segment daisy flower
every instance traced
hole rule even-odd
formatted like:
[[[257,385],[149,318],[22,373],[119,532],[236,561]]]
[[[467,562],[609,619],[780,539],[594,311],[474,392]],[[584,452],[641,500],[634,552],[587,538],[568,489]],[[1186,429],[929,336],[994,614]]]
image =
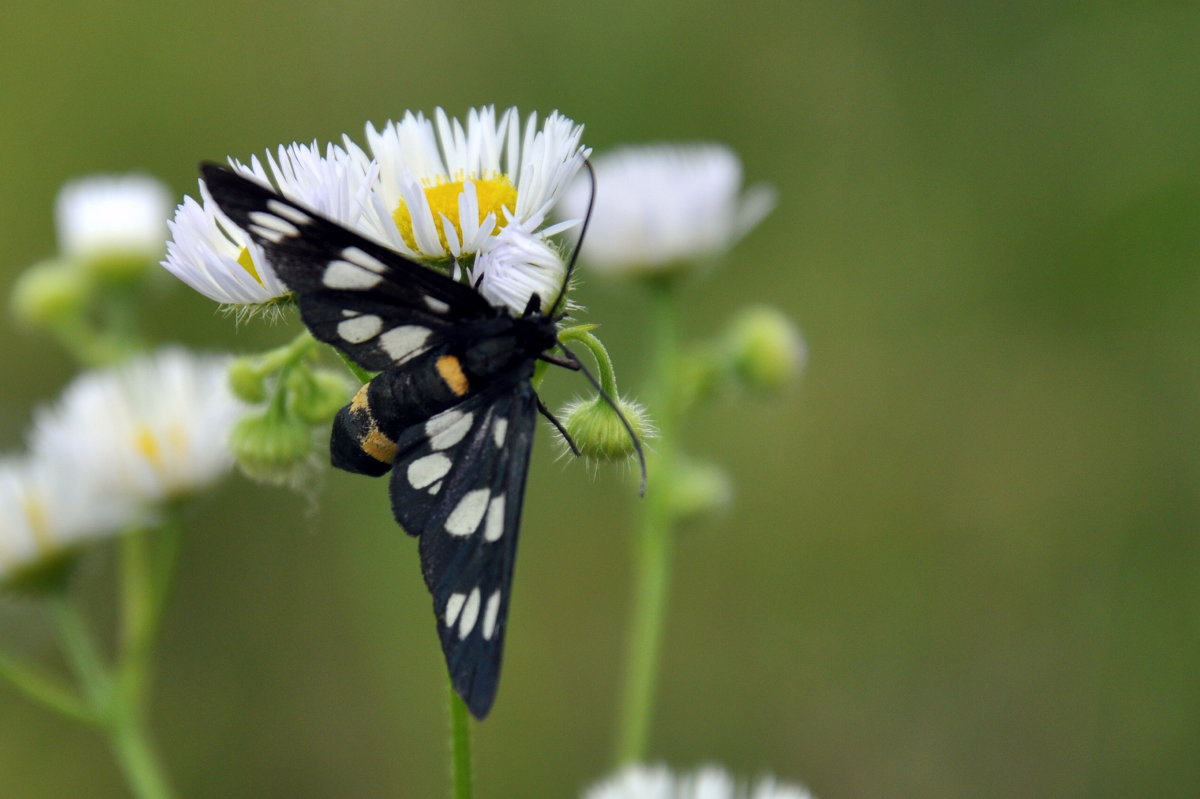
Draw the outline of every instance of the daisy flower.
[[[138,510],[118,496],[104,493],[66,458],[52,455],[33,458],[23,457],[0,460],[0,581],[5,581],[49,563],[74,547],[87,541],[117,533],[135,520]]]
[[[229,471],[233,459],[228,443],[231,428],[244,411],[227,386],[228,358],[197,355],[176,347],[129,361],[116,368],[83,373],[69,385],[58,404],[37,414],[31,442],[35,457],[66,459],[101,493],[143,507],[205,488]]]
[[[549,314],[552,305],[559,297],[566,274],[566,268],[559,251],[519,222],[514,221],[505,226],[498,234],[485,239],[470,274],[470,282],[493,305],[506,307],[515,314],[522,314],[534,294],[539,298],[539,310]]]
[[[163,266],[188,285],[213,300],[232,306],[246,306],[276,302],[288,295],[288,289],[275,275],[261,250],[246,234],[223,215],[200,180],[199,186],[201,202],[186,196],[169,225],[171,236]],[[278,189],[283,195],[345,225],[353,227],[358,220],[368,189],[364,165],[341,148],[329,144],[324,155],[315,143],[279,146],[277,159],[268,152],[265,165],[255,156],[248,165],[231,158],[231,166],[239,172]]]
[[[780,783],[769,777],[763,778],[753,785],[739,785],[725,772],[714,766],[704,767],[691,774],[674,776],[666,767],[631,766],[624,769],[613,777],[588,789],[583,795],[584,799],[812,799],[811,793],[802,788]]]
[[[400,122],[389,122],[380,130],[366,125],[367,154],[347,140],[347,147],[364,163],[374,160],[378,165],[378,177],[366,223],[380,239],[411,258],[442,261],[472,255],[484,250],[488,239],[513,222],[521,223],[527,232],[551,235],[538,229],[591,150],[579,145],[583,128],[555,111],[538,127],[536,114],[528,117],[522,129],[516,108],[511,108],[497,116],[493,107],[470,110],[465,125],[437,109],[432,121],[420,113],[407,112]]]
[[[726,250],[764,218],[774,206],[775,194],[768,186],[757,185],[743,193],[741,161],[731,149],[717,144],[658,144],[616,149],[595,158],[596,200],[581,256],[599,270],[615,273],[641,274],[668,271]],[[567,192],[560,207],[560,216],[579,217],[586,212],[590,189],[588,181],[579,179]]]
[[[88,262],[114,260],[145,261],[153,262],[161,256],[166,233],[165,221],[170,207],[170,192],[159,180],[143,175],[132,174],[117,176],[95,176],[70,182],[64,185],[57,196],[55,215],[61,255]]]

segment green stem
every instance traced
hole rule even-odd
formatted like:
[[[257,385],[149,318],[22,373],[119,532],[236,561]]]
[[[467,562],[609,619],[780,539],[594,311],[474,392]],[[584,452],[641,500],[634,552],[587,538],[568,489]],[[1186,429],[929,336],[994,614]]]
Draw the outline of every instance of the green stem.
[[[652,382],[649,397],[651,410],[660,431],[649,467],[655,476],[655,485],[642,504],[635,546],[634,594],[627,635],[625,676],[617,731],[616,760],[621,765],[642,761],[646,756],[668,596],[674,516],[669,502],[675,463],[676,403],[672,388],[678,375],[678,354],[675,285],[665,282],[651,286],[651,320]]]
[[[170,785],[150,742],[150,737],[141,714],[132,708],[125,708],[115,714],[108,730],[110,746],[132,792],[139,799],[172,799],[175,795]]]
[[[258,372],[263,375],[280,370],[285,367],[293,365],[306,357],[316,349],[317,342],[306,327],[287,344],[265,353],[258,358]]]
[[[50,607],[59,635],[64,654],[86,698],[94,711],[101,715],[106,724],[109,719],[109,698],[111,694],[111,680],[101,655],[74,604],[65,595],[57,594],[50,598]]]
[[[168,539],[155,556],[151,553],[150,531],[135,531],[122,538],[122,603],[123,621],[120,664],[115,672],[109,670],[78,609],[65,593],[53,596],[50,603],[65,655],[81,687],[91,714],[107,735],[109,745],[133,795],[139,799],[173,799],[174,793],[154,752],[144,718],[144,703],[151,646],[158,625],[174,552],[172,532],[162,532]]]
[[[175,795],[154,750],[145,717],[146,698],[150,680],[151,660],[174,570],[180,535],[179,527],[172,516],[159,529],[129,531],[121,539],[121,568],[122,631],[119,662],[116,670],[117,690],[112,699],[112,713],[108,731],[110,746],[132,791],[142,799],[169,799]]]
[[[101,721],[85,702],[69,689],[56,681],[20,663],[9,655],[0,653],[0,675],[32,700],[73,720],[86,725],[98,725]]]
[[[560,340],[564,342],[573,340],[582,343],[594,357],[598,370],[597,378],[603,390],[616,401],[617,395],[617,387],[615,375],[615,371],[611,357],[599,338],[590,332],[590,326],[563,331],[560,335]]]
[[[465,703],[454,689],[452,679],[449,683],[450,740],[451,760],[451,799],[473,799],[473,781],[470,718]]]
[[[178,525],[169,518],[158,530],[132,530],[123,536],[120,543],[121,549],[122,635],[118,679],[123,701],[138,712],[142,710],[149,680],[150,662],[174,571],[180,536]]]

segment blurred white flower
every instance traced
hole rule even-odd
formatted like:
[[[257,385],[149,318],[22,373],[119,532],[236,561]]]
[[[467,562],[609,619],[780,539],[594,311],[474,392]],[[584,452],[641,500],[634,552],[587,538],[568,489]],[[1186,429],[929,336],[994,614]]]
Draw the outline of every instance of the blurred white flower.
[[[164,184],[149,176],[131,174],[127,175],[99,175],[66,183],[58,194],[55,213],[61,255],[86,261],[110,259],[133,259],[153,262],[161,256],[166,234],[166,220],[170,207],[170,192]]]
[[[497,118],[494,108],[486,107],[469,111],[465,125],[436,109],[433,122],[420,113],[407,112],[399,122],[387,122],[381,131],[366,125],[367,154],[347,139],[346,146],[364,166],[374,160],[379,167],[371,211],[364,223],[376,236],[409,257],[440,260],[468,256],[484,249],[487,240],[511,221],[523,224],[528,232],[551,233],[537,229],[591,152],[579,144],[583,128],[555,111],[538,128],[536,115],[529,115],[522,131],[517,110],[511,107]],[[556,232],[570,225],[558,225]]]
[[[513,221],[503,228],[500,233],[487,239],[476,259],[470,277],[470,282],[494,305],[507,307],[515,314],[522,314],[534,293],[540,298],[539,311],[550,312],[553,303],[557,300],[565,278],[566,267],[558,251],[547,243],[545,239],[530,232],[519,222]]]
[[[227,386],[228,357],[196,355],[177,347],[126,362],[118,367],[84,373],[72,381],[57,404],[36,414],[30,447],[36,460],[71,463],[74,477],[94,492],[146,509],[165,499],[201,490],[229,471],[233,461],[228,441],[231,428],[244,411]]]
[[[222,214],[201,179],[199,183],[201,202],[186,196],[169,224],[171,236],[163,266],[194,289],[217,302],[233,305],[251,305],[271,302],[288,294],[288,289],[275,275],[261,250],[245,233]],[[235,170],[277,190],[285,196],[353,229],[359,221],[368,189],[367,176],[360,161],[339,147],[329,145],[323,155],[315,143],[308,145],[295,143],[279,147],[277,158],[267,153],[267,167],[255,156],[248,165],[232,159],[230,163]]]
[[[803,788],[779,783],[771,777],[764,777],[752,786],[739,784],[725,772],[714,766],[703,767],[690,774],[674,775],[664,766],[628,766],[609,779],[586,790],[582,799],[812,799],[811,794]]]
[[[596,201],[580,256],[598,270],[618,273],[641,274],[675,269],[725,251],[766,216],[775,205],[775,193],[769,186],[755,185],[743,193],[741,161],[730,148],[716,144],[653,144],[624,147],[599,155],[593,162],[596,178]],[[586,212],[591,188],[589,180],[580,176],[566,193],[558,210],[561,217],[582,217]]]
[[[52,560],[72,548],[89,540],[116,534],[138,517],[138,509],[121,497],[104,492],[67,458],[51,455],[42,457],[16,457],[0,460],[0,581]]]

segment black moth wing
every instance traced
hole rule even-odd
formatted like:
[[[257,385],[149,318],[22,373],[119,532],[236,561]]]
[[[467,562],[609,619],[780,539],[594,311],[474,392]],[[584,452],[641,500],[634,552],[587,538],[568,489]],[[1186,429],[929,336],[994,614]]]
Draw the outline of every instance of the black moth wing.
[[[527,378],[487,390],[405,431],[399,441],[391,481],[391,499],[395,518],[409,534],[418,536],[423,575],[432,596],[442,647],[454,687],[475,717],[485,718],[494,700],[498,683],[523,497],[536,421],[536,395]]]
[[[458,339],[456,326],[463,321],[496,317],[497,311],[473,289],[412,261],[388,247],[369,240],[307,208],[293,202],[257,182],[218,164],[201,164],[206,187],[222,211],[261,247],[279,279],[298,296],[302,319],[317,338],[340,349],[361,366],[376,372],[406,362],[446,338]]]

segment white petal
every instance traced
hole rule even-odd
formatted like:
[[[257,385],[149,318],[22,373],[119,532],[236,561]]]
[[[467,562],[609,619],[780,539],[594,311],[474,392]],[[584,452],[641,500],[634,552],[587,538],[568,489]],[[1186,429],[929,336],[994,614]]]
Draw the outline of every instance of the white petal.
[[[741,163],[732,149],[713,144],[673,145],[662,144],[621,148],[594,159],[597,188],[596,201],[580,256],[600,270],[635,272],[677,267],[681,262],[696,262],[724,251],[763,219],[774,205],[774,191],[758,185],[743,195]],[[566,193],[557,211],[562,218],[576,218],[585,215],[591,188],[589,181],[580,178]]]
[[[52,458],[67,455],[107,494],[141,505],[202,489],[229,471],[233,461],[227,440],[233,425],[243,412],[241,404],[232,396],[227,385],[228,358],[196,355],[181,349],[168,349],[124,363],[116,368],[84,373],[72,381],[55,407],[42,410],[36,417],[30,446],[37,458]]]

